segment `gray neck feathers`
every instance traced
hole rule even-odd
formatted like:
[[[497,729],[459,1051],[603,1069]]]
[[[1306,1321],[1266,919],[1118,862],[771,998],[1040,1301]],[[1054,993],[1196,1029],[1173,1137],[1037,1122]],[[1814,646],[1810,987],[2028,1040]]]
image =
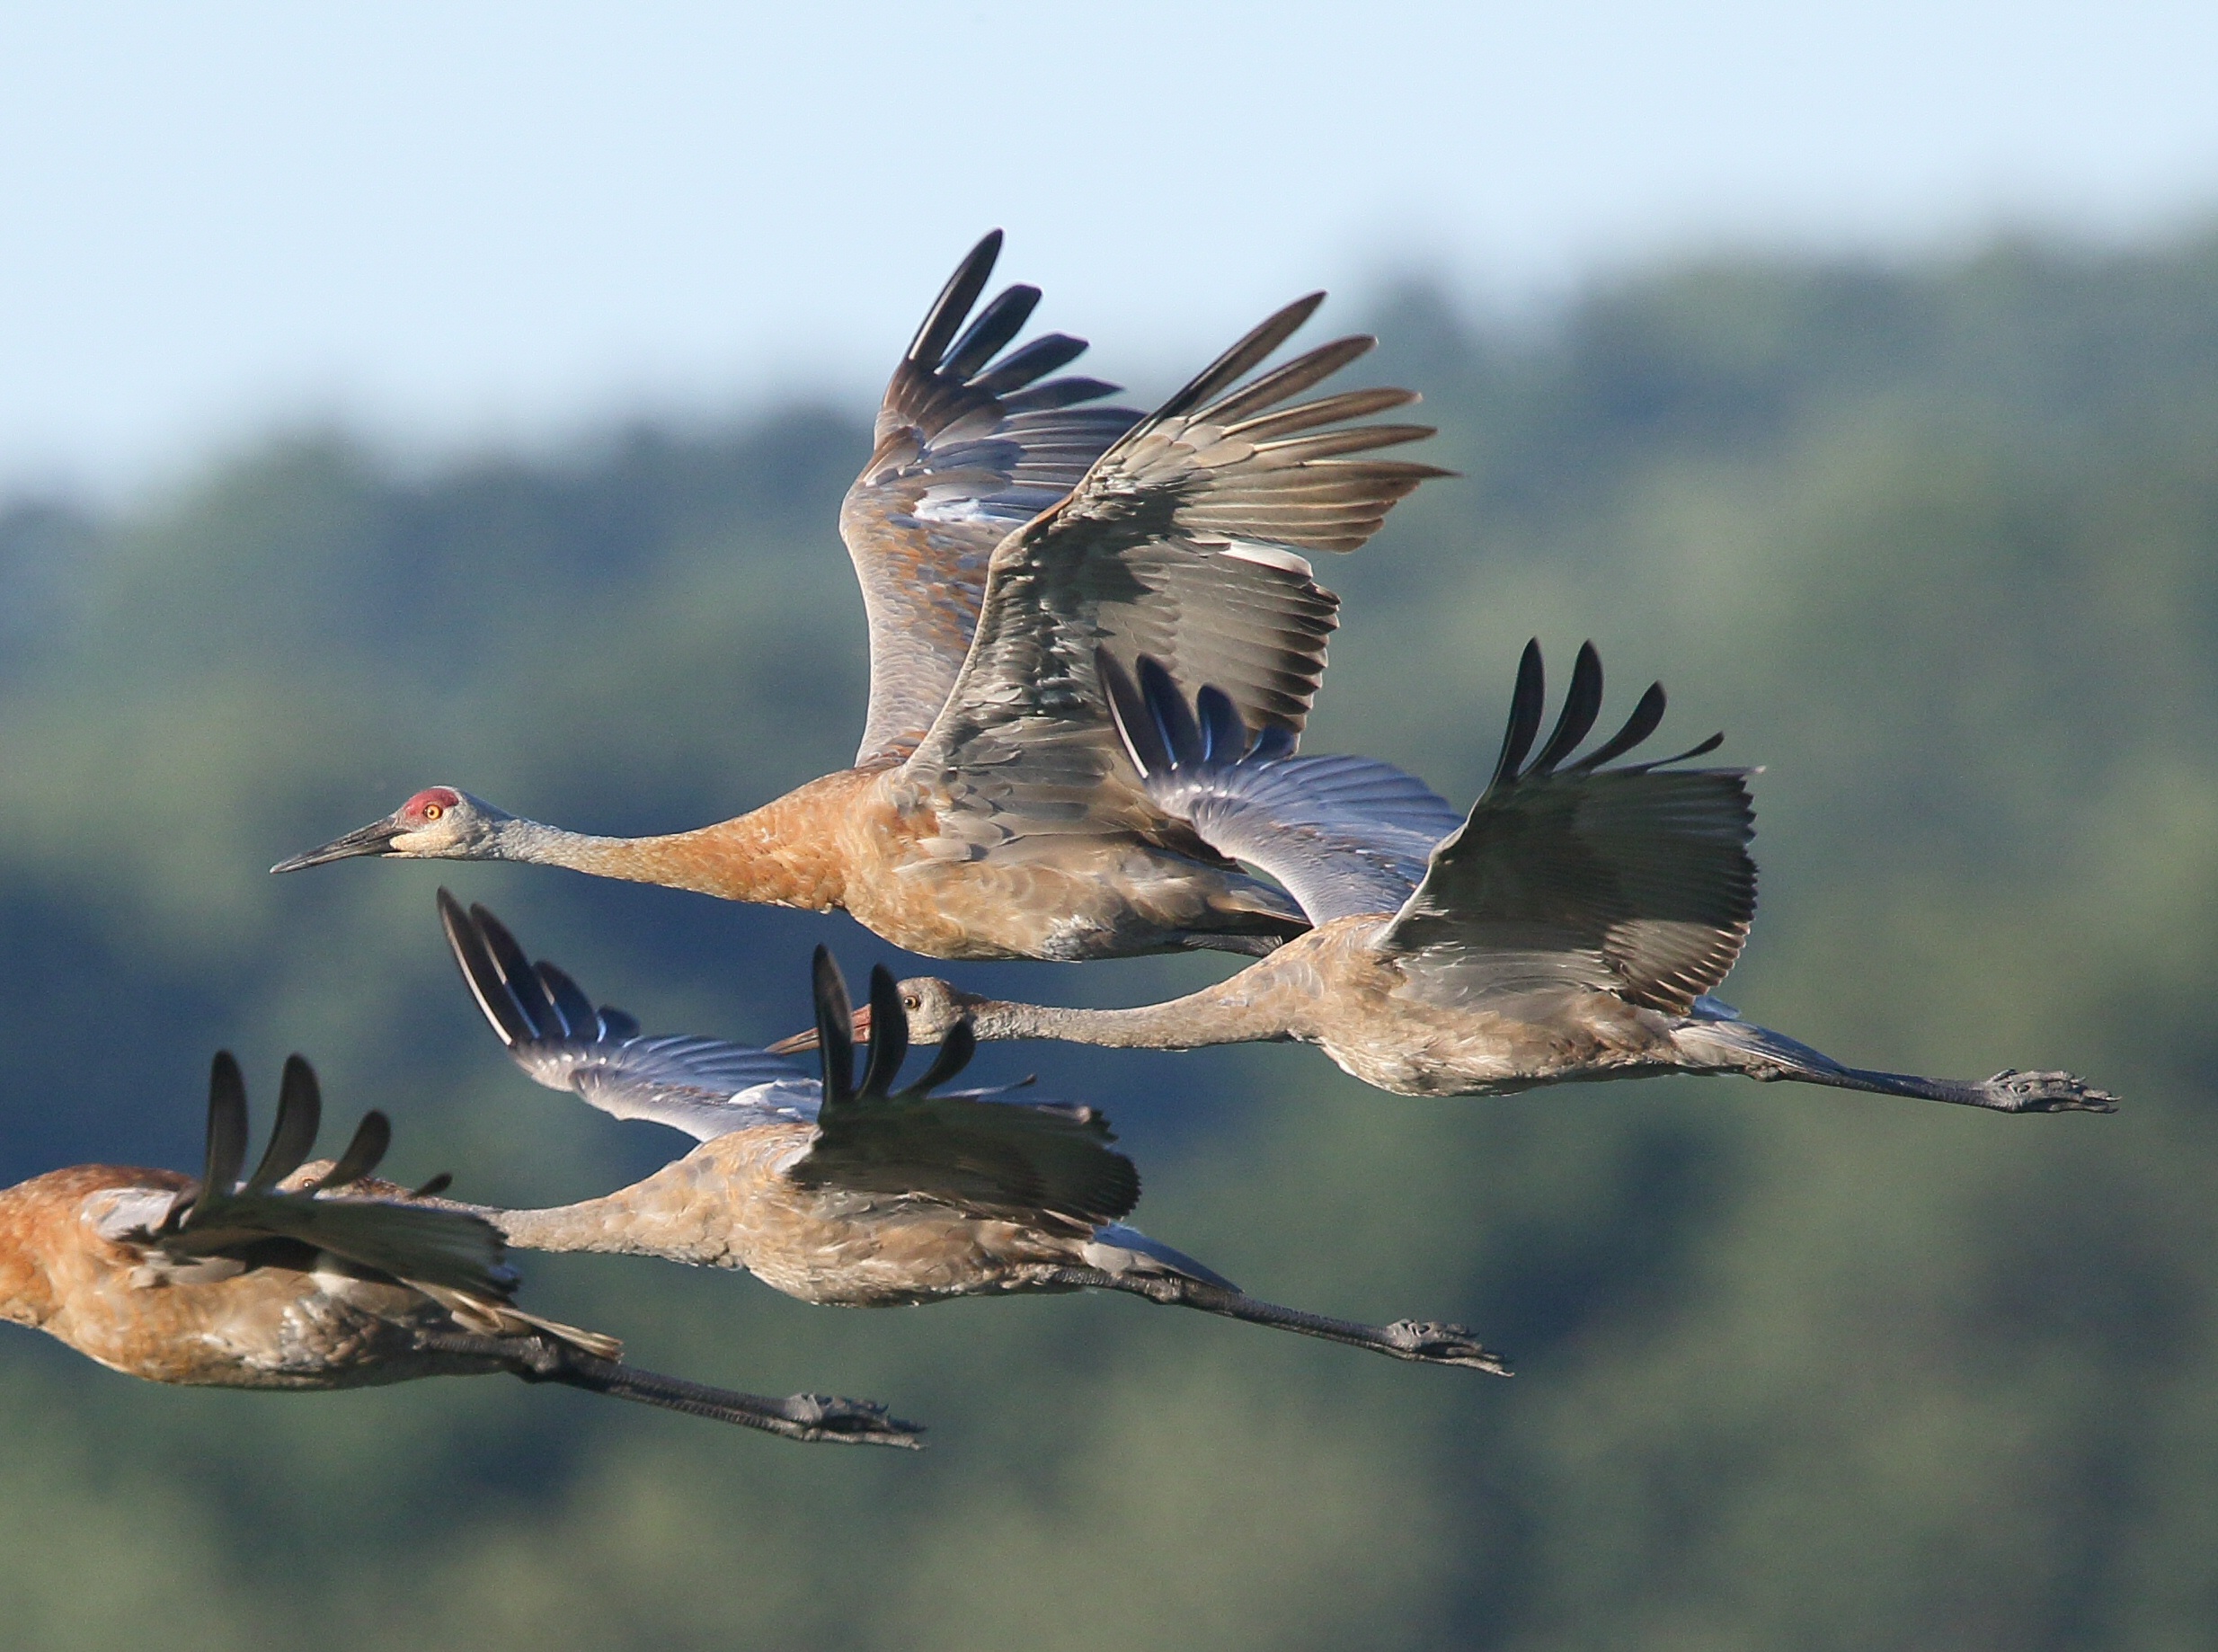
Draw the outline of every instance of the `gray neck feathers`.
[[[1105,1047],[1179,1049],[1279,1038],[1289,1035],[1284,1020],[1271,1007],[1251,1001],[1245,993],[1226,991],[1240,980],[1237,978],[1179,999],[1151,1005],[1121,1009],[1076,1008],[989,1000],[972,1008],[973,1029],[981,1040],[1053,1039]]]
[[[595,871],[608,854],[626,840],[621,839],[582,834],[527,818],[507,817],[492,822],[489,838],[490,858]]]

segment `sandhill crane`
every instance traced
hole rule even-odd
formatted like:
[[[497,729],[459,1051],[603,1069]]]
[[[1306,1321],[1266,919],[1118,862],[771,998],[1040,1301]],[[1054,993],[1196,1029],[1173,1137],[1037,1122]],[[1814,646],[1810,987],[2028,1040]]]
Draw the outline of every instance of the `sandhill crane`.
[[[918,1304],[963,1296],[1104,1288],[1339,1342],[1401,1359],[1509,1373],[1463,1327],[1435,1322],[1353,1323],[1259,1301],[1197,1262],[1123,1224],[1140,1190],[1131,1161],[1113,1149],[1107,1122],[1090,1107],[1006,1099],[1003,1092],[940,1090],[969,1061],[972,1045],[958,1026],[914,1084],[893,1088],[909,1041],[890,973],[874,969],[868,1053],[859,1082],[854,1076],[848,995],[829,952],[817,948],[812,976],[822,1058],[820,1079],[762,1051],[697,1036],[643,1037],[632,1017],[594,1005],[563,972],[543,961],[535,966],[499,919],[440,891],[440,914],[458,964],[486,1017],[528,1075],[618,1117],[652,1120],[693,1135],[702,1145],[652,1176],[607,1197],[534,1212],[470,1206],[523,1249],[626,1253],[749,1271],[778,1291],[813,1303],[861,1307]]]
[[[1282,733],[1249,729],[1229,697],[1204,687],[1191,707],[1166,667],[1142,656],[1137,682],[1105,660],[1119,725],[1152,798],[1220,852],[1261,868],[1291,892],[1317,928],[1225,981],[1175,1000],[1129,1009],[1073,1009],[983,999],[929,976],[899,983],[912,1037],[1053,1038],[1091,1044],[1175,1049],[1240,1042],[1297,1040],[1318,1044],[1344,1070],[1375,1088],[1411,1096],[1504,1094],[1553,1082],[1682,1072],[1730,1073],[1968,1105],[2005,1112],[2114,1111],[2116,1098],[2067,1072],[2007,1070],[1977,1083],[1849,1068],[1795,1040],[1749,1023],[1708,994],[1735,962],[1755,910],[1753,813],[1743,769],[1674,767],[1716,748],[1721,734],[1674,757],[1608,768],[1647,740],[1663,719],[1665,695],[1653,684],[1618,734],[1575,759],[1601,710],[1602,670],[1592,644],[1582,646],[1556,727],[1536,756],[1545,697],[1538,642],[1523,652],[1504,744],[1491,783],[1465,819],[1413,777],[1383,763],[1351,757],[1295,757]],[[770,1046],[785,1053],[812,1047],[817,1035],[806,1032]]]
[[[1435,467],[1372,455],[1433,433],[1424,426],[1350,422],[1416,399],[1397,388],[1358,390],[1283,406],[1370,350],[1372,339],[1345,337],[1248,377],[1315,311],[1322,293],[1296,301],[1263,323],[1150,415],[1083,405],[1113,388],[1087,378],[1043,378],[1084,350],[1080,340],[1050,334],[1003,356],[1040,295],[1029,286],[1007,289],[963,329],[999,251],[995,231],[956,270],[896,370],[877,419],[875,450],[841,509],[841,528],[862,583],[870,626],[873,685],[856,764],[720,825],[641,839],[586,836],[513,816],[449,786],[421,790],[389,816],[271,868],[282,873],[354,856],[517,860],[812,910],[842,908],[895,945],[934,957],[1085,959],[1203,946],[1260,954],[1308,927],[1294,905],[1154,807],[1118,744],[1094,661],[1097,642],[1160,655],[1223,689],[1257,725],[1295,733],[1305,722],[1338,605],[1298,552],[1355,550]]]
[[[800,1440],[913,1446],[918,1430],[874,1405],[803,1394],[777,1400],[711,1388],[622,1365],[618,1341],[519,1310],[499,1231],[468,1212],[359,1195],[391,1139],[386,1117],[369,1113],[338,1162],[302,1169],[321,1119],[315,1071],[297,1054],[287,1061],[273,1135],[255,1170],[242,1182],[247,1124],[244,1086],[237,1062],[224,1052],[212,1063],[206,1167],[199,1181],[173,1171],[88,1165],[50,1172],[0,1192],[0,1318],[45,1331],[110,1369],[164,1383],[323,1390],[386,1384],[433,1376],[507,1372],[731,1422]]]

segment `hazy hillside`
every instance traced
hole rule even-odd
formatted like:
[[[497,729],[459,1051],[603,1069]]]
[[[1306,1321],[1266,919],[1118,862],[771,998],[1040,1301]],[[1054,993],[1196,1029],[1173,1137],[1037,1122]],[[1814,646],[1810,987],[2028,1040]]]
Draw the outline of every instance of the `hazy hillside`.
[[[989,1051],[980,1069],[1104,1106],[1149,1180],[1140,1223],[1269,1297],[1347,1315],[1460,1318],[1519,1356],[1514,1382],[1407,1367],[1120,1299],[979,1302],[868,1315],[803,1308],[750,1282],[616,1259],[527,1259],[540,1310],[623,1332],[641,1362],[765,1392],[814,1386],[885,1398],[936,1426],[926,1457],[812,1451],[499,1381],[300,1399],[165,1390],[113,1377],[31,1335],[0,1336],[0,1616],[22,1646],[107,1648],[157,1630],[169,1648],[732,1647],[2191,1648],[2218,1635],[2216,1111],[2209,1089],[2218,963],[2218,241],[2100,259],[2017,246],[1942,269],[1717,264],[1598,290],[1543,329],[1477,335],[1420,290],[1381,306],[1380,376],[1422,386],[1456,468],[1326,578],[1348,599],[1311,750],[1365,749],[1467,798],[1491,766],[1518,646],[1537,633],[1560,671],[1592,635],[1623,704],[1661,676],[1686,742],[1720,726],[1759,781],[1765,910],[1728,999],[1850,1061],[1956,1075],[2069,1065],[2127,1096],[2118,1116],[2015,1119],[1795,1088],[1682,1079],[1432,1105],[1370,1093],[1306,1050],[1122,1056],[1037,1046]],[[319,1061],[334,1119],[387,1107],[404,1176],[454,1168],[466,1193],[534,1202],[600,1190],[675,1150],[669,1132],[615,1124],[523,1083],[477,1023],[438,941],[430,893],[446,880],[652,1027],[767,1038],[802,1024],[808,946],[829,937],[854,973],[887,950],[853,925],[523,868],[353,865],[277,881],[262,869],[440,780],[583,828],[646,831],[717,819],[847,759],[864,696],[862,613],[831,521],[865,444],[860,417],[805,408],[713,435],[626,431],[556,466],[481,462],[410,478],[338,438],[274,444],[126,519],[31,500],[0,508],[1,1177],[85,1159],[193,1163],[209,1052],[236,1047],[263,1102],[289,1048]],[[1073,1001],[1137,1001],[1229,963],[972,969],[965,980]],[[1147,359],[1105,340],[1088,366],[1115,377]]]

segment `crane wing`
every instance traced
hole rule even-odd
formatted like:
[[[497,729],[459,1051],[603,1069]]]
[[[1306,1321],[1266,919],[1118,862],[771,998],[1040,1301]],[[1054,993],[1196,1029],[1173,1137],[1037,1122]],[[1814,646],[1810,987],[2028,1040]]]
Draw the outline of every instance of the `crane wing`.
[[[936,717],[959,672],[975,630],[991,552],[1007,535],[1062,498],[1140,416],[1135,409],[1092,405],[1116,386],[1082,377],[1049,377],[1085,351],[1086,341],[1056,333],[1007,351],[1041,296],[1030,285],[1007,288],[968,321],[1001,250],[1001,231],[984,236],[949,280],[893,373],[877,415],[872,457],[843,501],[839,526],[864,593],[870,634],[871,691],[866,724],[856,759],[858,768],[909,755]]]
[[[1130,1159],[1113,1150],[1108,1122],[1088,1106],[996,1099],[992,1092],[931,1092],[966,1065],[973,1048],[966,1029],[957,1029],[918,1082],[898,1091],[891,1087],[907,1051],[907,1019],[892,976],[880,965],[873,970],[871,1042],[861,1082],[854,1079],[850,1008],[843,981],[826,948],[816,953],[815,981],[824,1096],[816,1143],[785,1173],[799,1186],[930,1199],[971,1214],[1087,1233],[1129,1212],[1139,1200],[1139,1176]]]
[[[597,1008],[568,976],[546,961],[534,965],[504,925],[481,904],[466,910],[443,888],[438,901],[448,940],[472,994],[519,1067],[542,1086],[568,1090],[612,1116],[660,1123],[705,1141],[748,1126],[775,1121],[808,1121],[816,1112],[818,1084],[798,1065],[753,1048],[701,1036],[642,1036],[636,1022],[618,1010]]]
[[[314,1145],[321,1110],[314,1070],[297,1055],[288,1058],[271,1145],[253,1175],[240,1181],[246,1123],[244,1086],[236,1061],[226,1051],[216,1057],[211,1074],[208,1161],[197,1185],[167,1199],[164,1209],[147,1198],[120,1203],[112,1213],[122,1228],[106,1237],[143,1243],[179,1259],[234,1256],[276,1239],[294,1241],[414,1285],[452,1291],[505,1304],[517,1282],[504,1264],[503,1238],[489,1222],[466,1212],[330,1193],[368,1173],[390,1136],[384,1116],[372,1112],[333,1170],[297,1191],[278,1192],[274,1183],[298,1168]]]
[[[1191,708],[1167,667],[1147,654],[1136,662],[1137,680],[1105,652],[1098,663],[1117,730],[1152,802],[1165,813],[1188,823],[1212,849],[1264,870],[1292,893],[1313,926],[1341,917],[1395,911],[1419,884],[1433,848],[1463,822],[1461,815],[1416,778],[1384,762],[1357,757],[1291,755],[1292,740],[1282,728],[1249,729],[1222,691],[1204,685]]]
[[[1423,881],[1384,934],[1382,947],[1404,957],[1429,991],[1459,1000],[1575,984],[1615,993],[1635,1003],[1678,1014],[1722,980],[1739,955],[1756,906],[1756,870],[1747,848],[1754,830],[1745,769],[1677,769],[1665,767],[1715,749],[1721,734],[1674,757],[1609,768],[1602,766],[1645,742],[1662,720],[1665,697],[1653,684],[1620,733],[1577,760],[1566,760],[1593,728],[1601,700],[1601,667],[1591,644],[1582,646],[1557,726],[1538,755],[1526,761],[1540,727],[1545,686],[1538,642],[1525,648],[1497,772],[1459,830],[1433,851]]]
[[[1068,497],[1006,538],[991,555],[976,634],[945,705],[902,773],[932,796],[945,836],[988,848],[1007,838],[1043,833],[1149,830],[1162,822],[1139,787],[1113,730],[1096,662],[1098,650],[1155,655],[1182,680],[1218,685],[1247,724],[1300,733],[1321,675],[1338,600],[1317,582],[1301,550],[1353,551],[1377,531],[1391,506],[1439,469],[1376,453],[1433,434],[1426,426],[1353,422],[1416,399],[1402,389],[1357,390],[1283,406],[1372,348],[1368,337],[1343,338],[1249,378],[1322,302],[1313,294],[1265,321],[1105,452]]]

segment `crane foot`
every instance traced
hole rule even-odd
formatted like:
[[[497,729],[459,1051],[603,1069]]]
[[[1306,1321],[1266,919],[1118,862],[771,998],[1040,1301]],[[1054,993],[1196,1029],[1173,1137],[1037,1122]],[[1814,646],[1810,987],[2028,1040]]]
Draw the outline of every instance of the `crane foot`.
[[[1984,1104],[2007,1112],[2033,1113],[2082,1111],[2107,1114],[2117,1110],[2118,1097],[2068,1072],[2002,1070],[1979,1087],[1991,1098]]]
[[[781,1405],[784,1417],[801,1429],[793,1437],[819,1442],[867,1443],[921,1449],[922,1426],[891,1417],[885,1405],[818,1394],[807,1393],[788,1396]]]
[[[1513,1374],[1506,1356],[1485,1347],[1467,1328],[1450,1322],[1403,1320],[1384,1328],[1385,1351],[1412,1361],[1462,1366],[1504,1377]]]

